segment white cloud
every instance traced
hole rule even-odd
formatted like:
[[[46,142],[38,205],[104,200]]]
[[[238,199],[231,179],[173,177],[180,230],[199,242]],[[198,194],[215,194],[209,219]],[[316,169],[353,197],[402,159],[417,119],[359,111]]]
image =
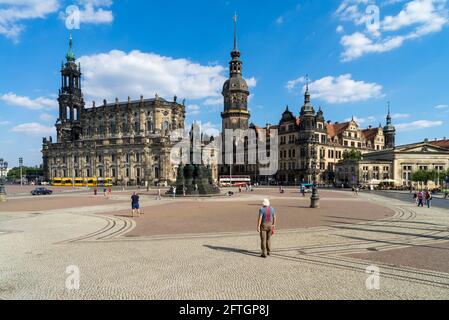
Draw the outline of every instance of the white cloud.
[[[346,74],[336,77],[330,76],[324,77],[309,84],[309,89],[313,97],[324,100],[328,103],[338,104],[362,101],[379,98],[383,96],[382,90],[382,86],[376,83],[369,83],[362,81],[354,81],[351,74]],[[306,90],[304,86],[302,90]]]
[[[219,97],[217,98],[209,98],[207,99],[202,103],[206,106],[213,106],[222,105],[223,103],[223,98]]]
[[[442,105],[438,105],[433,108],[438,109],[440,110],[443,109],[448,109],[449,107],[449,105],[440,104]]]
[[[401,46],[406,39],[402,36],[390,37],[384,39],[378,40],[375,42],[367,36],[361,32],[357,32],[351,35],[346,35],[342,37],[341,42],[345,49],[342,55],[343,61],[350,61],[369,53],[379,53],[386,52],[392,50]]]
[[[52,115],[47,113],[44,113],[39,116],[39,117],[42,121],[49,122],[53,121],[57,118],[56,117]]]
[[[5,36],[17,42],[20,35],[25,27],[24,22],[28,20],[40,19],[44,19],[49,15],[58,11],[60,5],[59,0],[0,0],[0,34]]]
[[[297,86],[299,84],[305,83],[306,79],[303,75],[302,77],[296,78],[298,79],[291,80],[287,82],[286,87],[289,90],[294,90]]]
[[[212,122],[208,122],[204,123],[200,123],[201,127],[201,132],[209,136],[211,136],[215,137],[220,135],[220,129],[221,125],[210,123]]]
[[[437,127],[443,125],[443,121],[437,121],[421,120],[420,120],[408,123],[404,123],[396,125],[396,129],[399,131],[403,132],[408,131],[413,131],[422,129],[431,128]]]
[[[356,59],[370,53],[383,53],[400,47],[407,41],[413,40],[435,32],[441,31],[448,22],[447,0],[414,0],[408,1],[403,5],[401,10],[395,15],[386,15],[384,19],[379,19],[379,23],[370,23],[372,16],[365,13],[366,7],[373,2],[366,0],[344,0],[336,12],[341,21],[351,21],[359,30],[350,34],[343,35],[341,39],[341,43],[344,48],[342,55],[342,61],[348,61]],[[390,0],[382,3],[385,6],[405,1],[397,0]],[[366,26],[360,30],[361,25]]]
[[[10,92],[0,96],[0,101],[2,101],[9,105],[23,107],[32,110],[38,110],[56,108],[58,105],[57,100],[44,97],[40,97],[33,99],[26,96],[19,96],[14,93]]]
[[[361,117],[363,118],[355,117],[353,118],[355,122],[356,121],[359,125],[370,124],[371,124],[376,121],[376,117],[372,116],[367,116],[369,117]],[[347,119],[344,120],[347,122],[352,120],[352,118],[347,118]]]
[[[402,113],[396,113],[391,115],[392,117],[392,119],[403,119],[410,118],[411,116],[410,114]]]
[[[186,108],[189,115],[198,115],[200,112],[201,108],[197,105],[188,105]]]
[[[344,31],[344,27],[342,25],[338,25],[340,26],[337,26],[336,31],[338,33],[343,33]]]
[[[112,10],[109,10],[113,3],[113,0],[78,0],[76,4],[82,7],[79,9],[80,17],[80,24],[109,24],[113,22],[114,18]],[[67,16],[67,12],[60,12],[60,18],[65,20]]]
[[[128,96],[138,97],[142,94],[146,97],[154,97],[156,93],[163,97],[171,97],[175,95],[179,97],[190,99],[201,99],[216,98],[220,96],[223,83],[226,79],[223,74],[225,69],[221,66],[204,66],[186,59],[177,59],[152,53],[144,53],[136,50],[129,53],[117,50],[89,56],[84,56],[79,59],[84,71],[84,92],[87,98],[99,100],[105,99],[112,100],[116,97],[123,99]]]
[[[257,83],[257,79],[253,77],[250,78],[245,79],[245,81],[246,81],[249,88],[256,87]]]
[[[25,134],[33,136],[45,136],[54,135],[55,133],[55,128],[42,125],[42,124],[34,122],[30,123],[27,123],[16,126],[10,130],[12,131],[10,132]]]
[[[59,11],[63,4],[70,5],[62,0],[0,0],[0,34],[12,39],[14,42],[18,42],[20,35],[25,28],[26,22],[37,19],[45,19]],[[77,0],[74,4],[80,7],[80,24],[98,24],[111,23],[113,20],[113,13],[109,9],[113,4],[112,0]],[[60,11],[60,17],[65,20],[67,13]]]
[[[6,126],[11,124],[11,122],[6,120],[0,120],[0,126]]]

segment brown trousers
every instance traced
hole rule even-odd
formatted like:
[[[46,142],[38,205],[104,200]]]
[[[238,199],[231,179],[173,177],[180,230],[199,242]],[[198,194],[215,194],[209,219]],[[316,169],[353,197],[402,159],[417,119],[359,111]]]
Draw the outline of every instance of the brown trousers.
[[[262,255],[265,256],[271,252],[271,244],[272,228],[272,224],[270,223],[262,223],[260,230],[261,245]]]

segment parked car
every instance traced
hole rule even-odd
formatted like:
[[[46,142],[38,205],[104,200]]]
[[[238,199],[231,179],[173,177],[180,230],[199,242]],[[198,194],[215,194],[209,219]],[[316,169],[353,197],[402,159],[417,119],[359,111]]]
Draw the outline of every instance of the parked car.
[[[32,196],[33,195],[50,195],[54,192],[53,191],[46,188],[37,188],[31,191]]]

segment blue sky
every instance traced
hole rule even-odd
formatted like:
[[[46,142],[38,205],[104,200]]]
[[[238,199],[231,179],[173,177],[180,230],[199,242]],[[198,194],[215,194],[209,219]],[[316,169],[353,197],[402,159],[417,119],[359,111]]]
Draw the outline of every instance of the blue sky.
[[[220,113],[222,109],[221,87],[228,73],[227,69],[233,42],[233,14],[238,13],[238,44],[244,63],[244,75],[250,85],[252,121],[259,125],[278,122],[287,104],[298,115],[303,99],[304,75],[309,74],[314,106],[322,106],[327,120],[340,122],[355,116],[363,127],[384,123],[388,100],[398,129],[397,141],[401,144],[448,136],[449,104],[449,37],[447,0],[314,0],[251,1],[224,0],[162,1],[117,0],[0,0],[0,155],[13,165],[17,164],[19,156],[23,156],[26,165],[41,164],[40,150],[42,137],[53,134],[57,113],[56,95],[60,84],[59,69],[67,51],[69,32],[65,24],[66,7],[76,5],[80,10],[80,29],[73,30],[74,50],[84,70],[83,88],[87,107],[91,107],[91,101],[113,100],[116,96],[123,100],[130,96],[137,100],[141,94],[149,98],[157,94],[170,100],[175,94],[188,102],[188,123],[199,119],[206,127],[219,129],[221,125]]]

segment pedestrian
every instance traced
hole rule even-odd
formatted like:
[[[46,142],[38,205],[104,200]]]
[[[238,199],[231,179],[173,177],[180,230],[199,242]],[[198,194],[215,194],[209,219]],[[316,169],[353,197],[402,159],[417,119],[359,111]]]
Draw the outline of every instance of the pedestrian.
[[[413,202],[416,204],[418,204],[418,194],[415,192],[413,196]]]
[[[135,191],[131,197],[132,216],[133,218],[134,216],[134,214],[136,210],[139,218],[140,214],[140,211],[139,196],[138,196]]]
[[[176,196],[176,189],[175,185],[172,189],[173,197],[174,199]]]
[[[109,195],[111,195],[112,191],[111,187],[109,187],[108,190]]]
[[[424,202],[424,196],[423,192],[419,192],[418,195],[418,207],[423,207],[424,205],[423,200]]]
[[[427,207],[430,209],[432,206],[432,202],[433,198],[432,194],[428,191],[427,190],[425,194],[426,204],[427,202]]]
[[[94,188],[94,194],[96,197],[98,190],[97,192],[97,188]]]
[[[157,195],[156,200],[162,200],[161,191],[160,187],[159,186]]]
[[[107,189],[105,188],[104,187],[103,191],[105,198],[107,195]]]
[[[277,222],[276,216],[275,209],[270,206],[270,202],[268,199],[264,199],[262,208],[260,208],[258,221],[257,230],[260,234],[261,244],[261,250],[262,252],[261,257],[266,258],[271,254],[271,238],[275,231],[276,220]]]
[[[187,187],[183,186],[183,197],[186,197],[186,188]]]
[[[449,195],[449,191],[447,190],[446,189],[444,199],[447,199]]]

